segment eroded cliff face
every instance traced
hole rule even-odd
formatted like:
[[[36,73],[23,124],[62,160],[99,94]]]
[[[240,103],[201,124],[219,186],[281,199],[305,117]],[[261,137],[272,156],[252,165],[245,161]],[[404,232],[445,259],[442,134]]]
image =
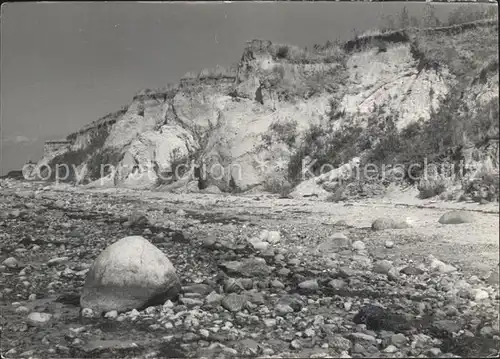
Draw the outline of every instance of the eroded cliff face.
[[[150,187],[156,185],[157,179],[153,174],[171,171],[172,162],[181,157],[194,163],[206,165],[209,172],[208,181],[222,187],[230,185],[243,191],[257,185],[270,175],[283,171],[290,156],[301,142],[301,136],[314,124],[329,122],[328,113],[332,110],[342,113],[332,128],[340,129],[343,123],[362,122],[376,110],[394,116],[399,131],[418,120],[426,121],[436,112],[458,83],[464,84],[463,76],[456,71],[456,59],[439,57],[434,61],[432,57],[432,46],[442,47],[446,40],[456,45],[462,40],[470,42],[486,31],[490,39],[498,26],[493,23],[478,30],[474,27],[427,35],[425,47],[418,43],[419,33],[408,34],[404,32],[355,40],[345,44],[343,49],[335,46],[320,48],[310,52],[290,46],[273,44],[269,41],[255,40],[248,43],[238,64],[230,68],[205,69],[199,73],[187,73],[177,85],[170,85],[163,89],[138,93],[125,111],[112,122],[104,147],[117,149],[126,155],[120,164],[121,168],[133,166],[135,173],[134,181],[129,180],[133,169],[121,173],[114,180],[114,185]],[[463,101],[472,111],[498,96],[498,56],[488,43],[489,49],[475,48],[484,68],[471,70],[477,74],[470,77],[464,89]],[[275,136],[273,128],[288,125],[294,128],[294,138],[289,141]],[[210,173],[215,164],[222,164],[224,175]],[[464,56],[472,57],[477,55],[468,48]],[[144,179],[137,179],[137,170],[145,174]],[[86,140],[82,137],[74,143],[84,144]],[[151,163],[156,163],[158,168],[151,170]]]

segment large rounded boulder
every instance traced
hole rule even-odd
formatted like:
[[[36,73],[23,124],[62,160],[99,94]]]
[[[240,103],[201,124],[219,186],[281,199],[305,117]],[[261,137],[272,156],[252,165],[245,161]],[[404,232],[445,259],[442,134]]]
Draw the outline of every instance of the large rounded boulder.
[[[462,211],[451,211],[443,214],[438,221],[439,223],[444,224],[454,224],[471,223],[475,220],[470,212]]]
[[[395,220],[391,218],[382,217],[384,218],[379,218],[372,222],[372,224],[371,229],[377,231],[391,229],[405,229],[410,227],[409,223],[405,221],[399,220]]]
[[[85,282],[80,300],[81,308],[89,308],[98,313],[115,310],[119,312],[142,308],[151,305],[158,305],[176,296],[180,290],[180,282],[173,265],[163,252],[141,236],[130,236],[122,239],[107,247],[96,259],[89,271]]]

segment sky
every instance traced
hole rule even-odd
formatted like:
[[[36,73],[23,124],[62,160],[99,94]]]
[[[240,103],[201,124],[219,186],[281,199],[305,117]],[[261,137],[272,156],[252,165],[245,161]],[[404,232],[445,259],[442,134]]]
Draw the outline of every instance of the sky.
[[[135,93],[146,88],[158,88],[170,83],[176,83],[187,71],[198,71],[205,67],[228,66],[236,63],[240,58],[246,41],[256,38],[308,47],[334,39],[349,40],[355,33],[376,28],[384,22],[383,15],[395,15],[406,5],[410,16],[423,14],[425,3],[309,2],[258,2],[218,3],[197,2],[159,3],[98,3],[5,3],[1,6],[0,31],[1,40],[0,67],[0,175],[22,167],[27,160],[37,161],[42,157],[44,140],[63,138],[87,124],[130,103]],[[444,18],[459,4],[435,4],[438,16]]]

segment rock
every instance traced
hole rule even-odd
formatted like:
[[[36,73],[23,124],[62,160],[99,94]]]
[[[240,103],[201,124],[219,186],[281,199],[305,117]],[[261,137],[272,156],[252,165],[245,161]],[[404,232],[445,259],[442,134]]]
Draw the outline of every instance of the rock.
[[[271,283],[271,287],[278,289],[284,289],[285,287],[285,285],[283,283],[276,279],[274,279]]]
[[[177,216],[185,216],[186,214],[186,213],[183,209],[179,209],[176,213]]]
[[[57,200],[56,202],[55,200],[54,207],[58,208],[62,208],[61,209],[65,207],[65,205],[64,201],[61,200]]]
[[[460,331],[461,328],[459,324],[452,320],[444,319],[442,320],[438,320],[433,322],[432,327],[433,330],[440,335],[444,334],[445,335],[451,335]]]
[[[172,241],[175,242],[181,243],[185,243],[189,242],[189,237],[183,232],[174,232],[172,235]]]
[[[407,275],[417,276],[423,274],[424,272],[423,270],[417,267],[412,266],[408,266],[401,269],[400,273]]]
[[[376,338],[373,336],[368,334],[362,333],[352,333],[351,336],[355,341],[358,341],[372,343],[376,343]]]
[[[233,278],[229,278],[224,281],[224,292],[227,293],[234,293],[232,292],[238,293],[242,291],[244,289],[243,288],[239,281],[238,281]]]
[[[202,243],[203,245],[203,247],[210,249],[214,249],[216,245],[217,241],[217,239],[213,236],[206,236],[208,237],[204,238]]]
[[[275,326],[276,326],[277,321],[275,320],[277,319],[263,319],[264,324],[267,328],[271,328]]]
[[[113,311],[110,311],[105,314],[105,318],[114,319],[116,319],[118,316],[118,312],[115,310],[111,310]]]
[[[271,269],[267,265],[264,259],[260,258],[247,258],[241,261],[235,261],[225,262],[220,265],[223,270],[227,271],[228,274],[236,274],[245,277],[267,277],[271,273]]]
[[[301,311],[305,304],[304,300],[298,295],[285,295],[278,300],[277,304],[289,305],[296,312],[297,312]]]
[[[205,303],[208,305],[212,305],[221,303],[221,302],[224,297],[223,295],[218,294],[214,291],[213,290],[210,294],[209,293],[205,299]]]
[[[351,243],[347,236],[341,233],[335,233],[320,244],[317,249],[320,252],[324,252],[335,251],[339,249],[347,249],[350,247]]]
[[[365,324],[368,329],[373,330],[383,330],[395,332],[398,332],[409,329],[410,326],[406,318],[398,314],[377,305],[367,304],[360,309],[358,313],[354,316],[353,321],[356,324]]]
[[[275,307],[275,311],[277,315],[282,316],[283,316],[287,314],[295,312],[294,311],[294,310],[291,306],[284,304],[280,303],[276,303],[278,304]]]
[[[175,297],[180,290],[180,283],[172,263],[161,251],[141,236],[132,236],[123,238],[105,249],[97,258],[89,270],[83,289],[80,301],[81,307],[90,308],[98,312],[108,312],[114,310],[121,312],[136,308],[140,308],[146,304],[153,305],[153,303],[161,304],[167,299]]]
[[[444,274],[453,272],[457,270],[458,269],[453,266],[445,263],[437,259],[432,255],[429,255],[428,259],[430,260],[430,269],[434,271],[439,271],[439,272]]]
[[[96,317],[96,313],[90,308],[82,308],[81,312],[81,316],[84,318],[92,318]]]
[[[238,312],[245,308],[248,300],[246,296],[237,294],[236,293],[232,293],[224,297],[224,298],[221,303],[224,308],[232,312]]]
[[[199,299],[194,298],[182,297],[179,301],[184,305],[188,307],[200,306],[203,305],[203,301]]]
[[[484,300],[489,298],[489,294],[487,291],[480,289],[476,289],[473,294],[474,299],[476,302]]]
[[[394,229],[403,229],[408,228],[411,226],[405,221],[397,221],[393,219],[389,218],[377,218],[372,224],[371,229],[377,231],[381,230]]]
[[[19,263],[16,258],[12,257],[10,257],[6,259],[1,263],[6,267],[11,268],[11,269],[16,268],[19,266]]]
[[[223,192],[215,185],[209,185],[209,186],[201,191],[202,193],[211,194],[219,194]]]
[[[148,217],[144,213],[138,212],[133,212],[128,218],[126,222],[125,221],[124,226],[128,227],[139,226],[143,226],[150,225],[150,221]]]
[[[279,243],[281,239],[280,232],[276,231],[271,231],[268,233],[267,240],[268,242],[274,244]]]
[[[499,285],[500,280],[499,273],[498,269],[496,269],[486,278],[486,282],[491,285]]]
[[[56,266],[63,263],[67,262],[69,259],[68,257],[58,257],[56,258],[50,259],[47,263],[47,264],[49,267],[54,266]]]
[[[384,353],[391,353],[389,354],[396,353],[398,350],[398,348],[391,344],[392,345],[389,345],[381,351]]]
[[[375,262],[373,266],[373,272],[383,274],[388,274],[389,272],[393,267],[392,262],[391,262],[387,260],[381,260],[376,262]]]
[[[349,351],[351,348],[352,344],[350,340],[339,335],[333,335],[329,340],[329,347],[335,350],[340,351]]]
[[[303,290],[310,291],[315,291],[319,289],[319,285],[316,279],[312,279],[314,280],[307,280],[302,282],[298,284],[298,287]]]
[[[292,340],[290,344],[290,348],[296,350],[298,350],[302,348],[302,345],[299,340],[295,339],[296,340]]]
[[[23,306],[18,306],[15,310],[16,313],[21,314],[25,314],[29,313],[29,309],[27,307]]]
[[[438,221],[439,223],[444,224],[454,224],[471,223],[475,220],[470,212],[462,211],[451,211],[442,215]]]
[[[365,244],[361,241],[357,240],[352,245],[352,249],[356,251],[361,251],[365,249],[366,248]]]
[[[270,244],[267,242],[257,241],[259,242],[253,242],[251,243],[254,249],[254,250],[258,251],[263,252],[267,250]]]
[[[345,285],[345,281],[341,279],[334,279],[329,282],[329,286],[336,290],[338,290],[342,289]]]
[[[386,240],[388,241],[385,241],[384,246],[389,249],[393,248],[394,246],[394,242],[390,240]]]
[[[202,296],[204,296],[208,294],[212,291],[212,289],[209,285],[201,283],[195,283],[193,284],[187,285],[182,287],[182,292],[185,293],[196,293]]]
[[[386,273],[389,280],[393,281],[397,281],[400,279],[400,275],[398,269],[394,267],[391,267],[387,273]]]
[[[398,333],[400,334],[395,334],[391,336],[391,344],[397,347],[398,348],[400,348],[406,345],[407,341],[407,339],[404,334]]]
[[[440,349],[438,348],[432,348],[427,351],[427,355],[430,357],[440,357],[441,355],[442,354]]]
[[[30,325],[39,327],[44,325],[48,323],[52,317],[52,314],[48,313],[33,312],[28,315],[27,320]]]

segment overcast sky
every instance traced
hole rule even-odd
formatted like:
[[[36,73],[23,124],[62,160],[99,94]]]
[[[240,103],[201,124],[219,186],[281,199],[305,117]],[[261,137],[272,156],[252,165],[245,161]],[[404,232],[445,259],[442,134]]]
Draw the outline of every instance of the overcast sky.
[[[275,42],[309,46],[338,38],[344,40],[352,38],[355,29],[362,31],[375,28],[381,23],[382,15],[395,14],[406,5],[411,16],[422,14],[425,3],[367,3],[363,2],[295,3],[286,2],[258,3],[96,3],[3,3],[1,10],[1,82],[0,95],[2,136],[0,174],[19,168],[28,160],[37,160],[42,156],[43,140],[62,138],[86,124],[129,103],[137,90],[160,87],[168,83],[176,83],[185,72],[218,65],[228,66],[239,61],[245,41],[255,38],[268,39]],[[437,4],[438,15],[444,19],[450,10],[461,5]]]

